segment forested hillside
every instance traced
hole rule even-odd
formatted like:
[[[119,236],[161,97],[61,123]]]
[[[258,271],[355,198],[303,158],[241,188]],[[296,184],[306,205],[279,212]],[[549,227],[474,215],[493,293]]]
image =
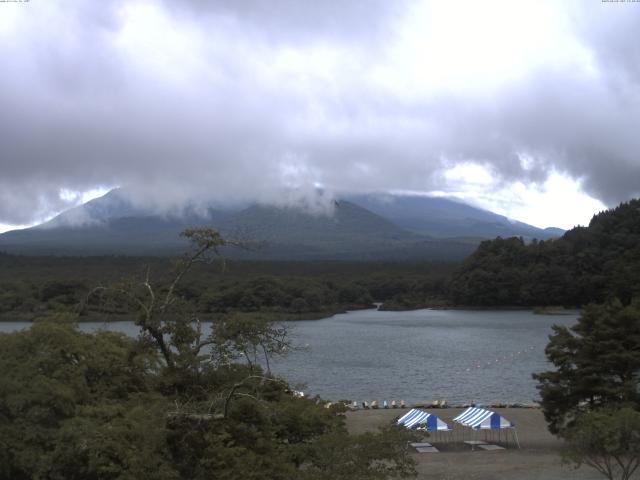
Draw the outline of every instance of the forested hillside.
[[[550,305],[580,306],[592,302],[600,302],[610,297],[617,297],[624,303],[628,303],[632,297],[640,295],[640,200],[636,199],[610,210],[595,215],[588,226],[574,228],[558,239],[545,241],[534,241],[528,245],[520,238],[497,239],[483,242],[454,274],[450,284],[449,295],[452,302],[458,305],[494,306],[503,305],[523,306]]]
[[[233,311],[270,313],[279,318],[311,318],[328,315],[346,309],[371,308],[374,301],[383,303],[383,309],[399,310],[427,307],[468,306],[518,306],[523,307],[557,305],[578,306],[615,297],[627,304],[633,296],[640,296],[640,200],[635,200],[595,216],[588,227],[577,227],[557,239],[527,243],[521,238],[503,238],[482,242],[476,251],[461,264],[433,262],[309,262],[270,262],[228,261],[226,271],[211,265],[199,265],[177,293],[195,310],[207,318]],[[31,318],[62,310],[81,314],[81,319],[110,318],[131,313],[125,305],[86,302],[87,293],[99,285],[140,276],[148,267],[152,273],[166,271],[171,260],[157,257],[34,257],[0,254],[0,319]]]
[[[181,298],[205,318],[213,318],[219,314],[234,311],[269,313],[280,318],[312,318],[330,315],[348,309],[371,308],[373,302],[384,302],[388,308],[414,308],[429,304],[442,304],[445,298],[447,281],[456,264],[423,262],[264,262],[227,261],[225,270],[219,265],[197,265],[178,289]],[[33,257],[0,254],[0,319],[31,319],[54,312],[64,311],[82,314],[80,320],[112,319],[131,314],[131,307],[117,302],[104,303],[95,298],[87,303],[87,294],[100,285],[126,282],[132,278],[138,278],[149,269],[152,275],[160,275],[170,269],[171,260],[154,257]]]

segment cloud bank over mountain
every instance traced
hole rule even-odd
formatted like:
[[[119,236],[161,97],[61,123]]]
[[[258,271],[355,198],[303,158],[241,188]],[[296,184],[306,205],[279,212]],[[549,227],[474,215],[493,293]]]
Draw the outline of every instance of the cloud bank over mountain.
[[[100,187],[127,186],[139,202],[170,209],[185,202],[288,201],[312,198],[321,186],[327,199],[332,193],[394,190],[422,192],[456,190],[460,185],[446,173],[457,168],[479,168],[491,177],[490,188],[499,189],[514,183],[541,184],[554,172],[579,180],[587,193],[609,206],[640,193],[640,45],[635,40],[640,17],[640,4],[565,2],[429,2],[299,2],[294,0],[230,2],[115,1],[106,3],[82,0],[72,3],[57,1],[0,5],[0,82],[0,223],[26,224],[79,202],[76,193]]]

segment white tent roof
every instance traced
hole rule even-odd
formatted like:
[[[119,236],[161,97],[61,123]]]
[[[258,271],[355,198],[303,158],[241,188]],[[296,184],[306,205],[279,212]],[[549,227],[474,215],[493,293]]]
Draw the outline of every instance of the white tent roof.
[[[452,429],[447,424],[436,416],[420,409],[412,409],[397,420],[397,425],[403,425],[407,428],[412,428],[419,425],[425,425],[427,431],[447,431]]]
[[[453,421],[474,429],[492,429],[513,428],[515,425],[497,413],[492,411],[477,407],[470,407],[454,418]]]

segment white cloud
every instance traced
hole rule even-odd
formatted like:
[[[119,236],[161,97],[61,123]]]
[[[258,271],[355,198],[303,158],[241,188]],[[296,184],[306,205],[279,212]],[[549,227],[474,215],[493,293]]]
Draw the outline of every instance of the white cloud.
[[[453,167],[443,173],[444,190],[433,192],[438,195],[452,195],[477,206],[541,228],[554,227],[569,229],[579,225],[587,225],[594,214],[607,208],[602,202],[585,193],[579,180],[573,179],[561,173],[554,171],[541,183],[505,182],[494,176],[488,168],[474,164],[466,164]]]
[[[26,228],[33,226],[35,224],[20,225],[16,225],[0,223],[0,233],[3,233],[8,231]]]
[[[70,3],[53,0],[6,7],[11,15],[0,20],[0,69],[11,74],[0,76],[0,145],[0,223],[29,224],[78,203],[81,193],[107,185],[128,185],[137,199],[167,209],[190,200],[279,200],[285,187],[312,194],[317,185],[334,192],[394,190],[472,192],[501,199],[496,208],[518,214],[515,218],[535,223],[546,218],[543,197],[558,199],[554,178],[560,173],[572,182],[563,188],[601,200],[597,204],[575,192],[575,201],[553,201],[562,226],[583,215],[584,209],[611,205],[640,193],[640,138],[635,130],[640,121],[640,52],[634,41],[640,10],[632,6],[525,0],[518,2],[501,0],[442,2],[299,2],[294,0],[229,2],[118,0],[99,5],[87,0]],[[531,201],[531,211],[517,209],[518,202]]]
[[[552,173],[542,185],[526,185],[520,182],[494,193],[497,198],[504,198],[504,210],[497,207],[495,211],[503,210],[504,214],[515,219],[527,219],[527,222],[542,228],[552,226],[568,229],[578,225],[587,226],[593,215],[607,208],[602,202],[584,193],[581,182],[557,173]]]

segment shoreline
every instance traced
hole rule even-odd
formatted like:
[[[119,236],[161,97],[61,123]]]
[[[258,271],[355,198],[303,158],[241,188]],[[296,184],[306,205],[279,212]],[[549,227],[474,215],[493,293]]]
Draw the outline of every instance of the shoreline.
[[[529,307],[507,306],[492,307],[476,306],[429,306],[400,309],[385,309],[383,304],[368,308],[356,308],[347,306],[339,309],[316,312],[308,312],[303,314],[286,312],[246,312],[275,318],[275,321],[287,322],[294,321],[314,321],[327,319],[337,315],[351,312],[373,310],[383,312],[411,312],[419,310],[426,310],[445,311],[449,310],[460,311],[476,311],[480,312],[493,311],[501,312],[518,311],[531,311],[534,315],[549,316],[564,316],[579,315],[581,308],[560,308],[555,306],[541,307]],[[109,318],[101,317],[97,315],[84,315],[77,318],[77,323],[107,323],[129,321],[136,315],[136,313],[109,315]],[[47,312],[36,315],[19,312],[14,316],[10,316],[10,312],[4,312],[0,317],[0,323],[15,322],[32,323],[43,316],[53,315],[61,312]],[[211,322],[211,319],[203,318],[203,322]]]
[[[377,406],[373,406],[362,407],[361,401],[357,407],[353,407],[353,401],[348,404],[341,401],[331,402],[327,402],[330,404],[344,404],[348,410],[354,412],[358,411],[377,410],[388,410],[400,412],[409,410],[413,408],[438,411],[436,410],[464,409],[471,407],[476,407],[488,409],[534,409],[541,410],[541,405],[537,402],[502,402],[480,403],[479,402],[450,404],[446,402],[442,403],[438,402],[407,402],[404,407],[398,406],[394,407],[390,406],[385,408],[382,404],[377,402]]]
[[[534,306],[480,306],[458,305],[436,305],[415,307],[399,309],[390,308],[385,309],[383,303],[378,311],[399,312],[421,310],[451,310],[474,311],[531,311],[538,315],[572,315],[580,312],[581,307],[572,307],[568,308],[555,306],[542,306],[538,305]]]

